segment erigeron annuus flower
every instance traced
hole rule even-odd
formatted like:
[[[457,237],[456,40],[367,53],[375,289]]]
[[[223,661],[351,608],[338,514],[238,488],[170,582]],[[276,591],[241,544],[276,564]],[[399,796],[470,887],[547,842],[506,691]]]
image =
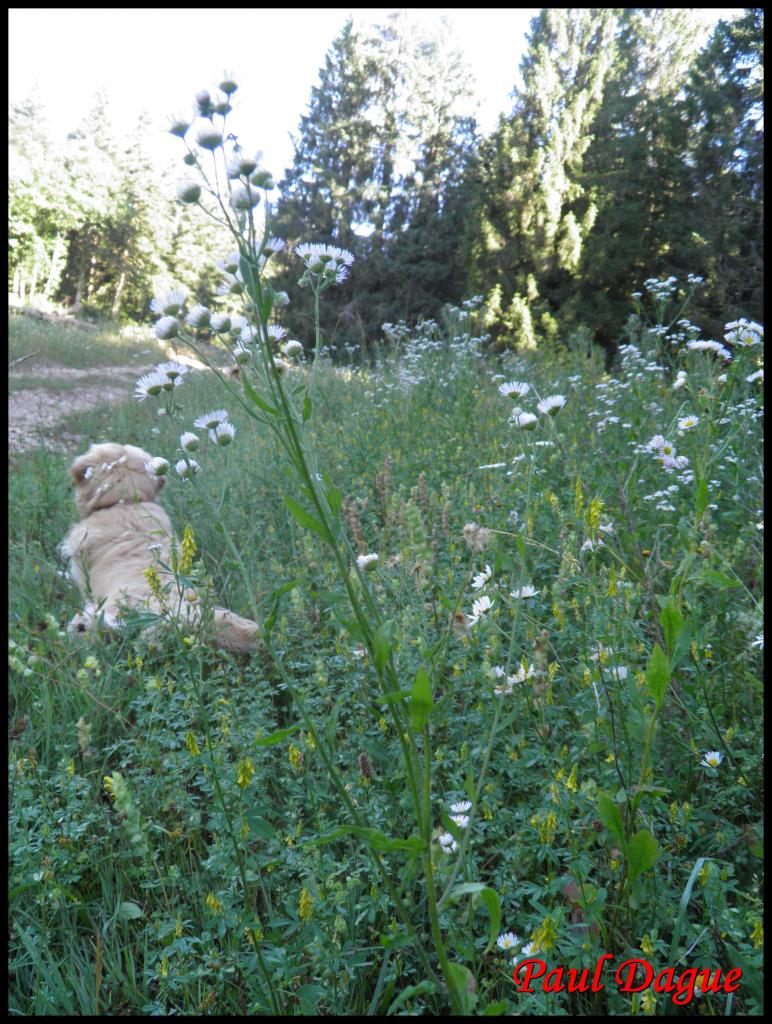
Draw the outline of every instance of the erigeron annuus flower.
[[[530,390],[530,385],[524,382],[515,380],[510,382],[503,383],[498,387],[499,393],[506,397],[524,397]]]
[[[283,345],[283,352],[286,358],[297,358],[303,353],[303,346],[301,342],[294,339],[290,339]]]
[[[172,316],[164,316],[154,324],[154,333],[159,340],[168,340],[175,337],[179,334],[180,324],[176,317]]]
[[[251,344],[258,340],[259,336],[258,330],[254,325],[247,323],[241,330],[239,334],[239,341],[242,346]]]
[[[150,309],[154,312],[162,316],[169,316],[176,317],[185,301],[186,297],[186,293],[184,289],[180,288],[175,288],[152,299],[150,303]]]
[[[191,432],[184,432],[180,438],[180,446],[184,451],[191,452],[196,451],[199,447],[200,441],[197,435]]]
[[[379,559],[379,554],[374,553],[363,555],[359,555],[357,558],[357,564],[360,570],[364,572],[369,572],[374,571],[377,566]]]
[[[731,344],[743,347],[752,347],[763,343],[764,330],[763,326],[755,322],[742,318],[725,325],[725,340]]]
[[[687,348],[694,351],[712,351],[726,360],[731,359],[731,352],[718,342],[711,340],[693,340],[687,342]]]
[[[538,420],[536,415],[526,412],[519,412],[511,418],[510,422],[512,422],[521,428],[529,430],[534,430]]]
[[[176,380],[189,372],[190,368],[176,361],[170,361],[165,363],[159,364],[155,368],[157,372],[164,374],[170,380]]]
[[[154,457],[144,464],[144,469],[149,475],[157,477],[162,477],[166,475],[170,467],[169,461],[161,457]]]
[[[233,187],[230,196],[230,203],[234,210],[241,211],[247,211],[255,208],[259,203],[261,198],[259,192],[250,185],[239,184]]]
[[[764,378],[764,372],[763,367],[751,374],[745,378],[747,383],[753,383],[758,380],[763,382]]]
[[[217,287],[216,292],[217,296],[223,296],[233,294],[242,294],[244,287],[244,283],[239,270],[232,274],[226,272],[224,281]],[[232,323],[236,320],[235,315],[232,319]]]
[[[229,72],[225,72],[219,84],[219,89],[228,96],[235,92],[239,87],[235,81],[235,76]]]
[[[484,571],[477,574],[472,580],[471,585],[473,589],[480,589],[492,578],[492,571],[490,566],[486,564]]]
[[[450,814],[450,820],[454,822],[458,827],[464,829],[468,827],[469,823],[469,819],[468,815],[460,814]]]
[[[510,596],[516,599],[524,599],[536,596],[539,592],[532,585],[528,584],[511,592]]]
[[[195,329],[204,329],[209,327],[210,312],[208,308],[201,304],[195,304],[189,311],[185,319],[187,324]]]
[[[233,352],[234,361],[239,365],[244,365],[250,362],[251,356],[250,350],[240,344],[236,346]]]
[[[221,132],[212,125],[208,124],[203,126],[198,132],[196,136],[196,144],[207,150],[213,151],[223,145],[223,137]]]
[[[247,177],[257,168],[262,154],[258,153],[254,156],[249,156],[239,151],[234,153],[226,166],[226,172],[229,179],[234,179],[242,176]]]
[[[287,330],[279,325],[272,324],[267,327],[267,333],[270,339],[275,342],[281,341],[287,334]]]
[[[147,397],[154,397],[158,395],[165,389],[168,379],[165,375],[156,371],[152,371],[138,379],[135,385],[135,396],[139,401],[143,401]]]
[[[231,328],[231,318],[226,314],[212,314],[210,322],[210,327],[214,334],[219,334],[227,333]]]
[[[764,636],[763,632],[756,636],[755,640],[751,644],[751,648],[757,648],[763,651],[764,645]]]
[[[565,404],[566,400],[564,396],[560,395],[550,395],[537,404],[538,411],[543,415],[556,415]]]
[[[194,426],[200,429],[215,430],[220,423],[228,421],[229,415],[227,411],[222,409],[209,412],[197,418],[194,422]]]
[[[683,387],[686,383],[687,379],[687,375],[685,371],[681,370],[682,371],[678,371],[676,378],[672,386],[673,390],[678,390]]]
[[[678,428],[680,431],[684,431],[692,429],[698,425],[700,421],[698,417],[694,415],[689,415],[678,420]]]
[[[180,460],[175,463],[175,469],[182,480],[190,479],[200,471],[199,463],[195,460]]]
[[[507,951],[517,946],[520,942],[519,936],[512,932],[507,932],[499,936],[496,943],[499,949],[503,951]]]
[[[712,751],[710,752],[705,752],[702,761],[700,762],[702,767],[718,767],[723,759],[723,755],[717,751]]]
[[[447,854],[455,852],[458,847],[457,842],[451,834],[446,832],[440,835],[438,839],[441,849]]]
[[[476,622],[490,611],[493,603],[487,594],[473,601],[472,614],[469,618],[468,623],[469,627],[477,623]]]
[[[220,446],[227,446],[234,440],[235,434],[235,428],[228,420],[220,423],[213,429],[209,429],[209,436],[210,440]]]
[[[201,193],[201,187],[198,182],[190,180],[186,180],[179,183],[176,190],[178,198],[182,203],[195,203],[200,199]]]
[[[237,252],[233,252],[222,258],[217,260],[216,263],[217,268],[228,274],[234,274],[240,269],[240,254]]]
[[[168,130],[172,134],[178,137],[183,138],[191,126],[191,122],[190,122],[184,118],[176,117],[172,117]]]
[[[303,243],[296,246],[294,251],[304,262],[307,268],[313,273],[321,273],[327,264],[334,260],[337,269],[341,264],[345,267],[350,267],[354,261],[354,256],[348,251],[334,246],[317,243]]]
[[[455,814],[464,814],[470,810],[472,806],[471,801],[465,800],[450,805],[450,810]]]
[[[282,251],[286,246],[286,242],[282,239],[275,237],[271,237],[263,244],[262,251],[271,254],[276,254]]]

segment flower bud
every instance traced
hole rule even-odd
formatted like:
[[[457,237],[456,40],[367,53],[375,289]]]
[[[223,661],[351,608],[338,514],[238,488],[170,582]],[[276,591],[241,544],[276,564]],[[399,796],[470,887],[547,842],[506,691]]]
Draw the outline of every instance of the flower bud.
[[[234,80],[233,76],[229,74],[225,74],[222,81],[219,83],[219,87],[222,92],[229,96],[233,94],[238,89],[238,85]]]

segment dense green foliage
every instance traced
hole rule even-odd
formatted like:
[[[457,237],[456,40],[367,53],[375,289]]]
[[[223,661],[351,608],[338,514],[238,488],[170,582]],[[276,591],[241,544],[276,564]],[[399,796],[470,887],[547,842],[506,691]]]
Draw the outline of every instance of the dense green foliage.
[[[362,269],[323,311],[324,338],[341,357],[354,345],[370,351],[379,342],[382,323],[436,318],[444,303],[482,293],[491,343],[500,348],[572,344],[586,332],[610,348],[619,340],[630,293],[646,277],[701,275],[707,283],[698,300],[706,331],[716,335],[723,321],[741,315],[762,319],[763,17],[761,9],[747,9],[733,22],[719,22],[703,49],[689,9],[609,9],[545,9],[534,19],[513,106],[490,135],[482,138],[469,111],[470,77],[441,27],[431,36],[402,14],[365,33],[347,23],[331,47],[298,129],[293,164],[277,182],[276,229],[286,240],[330,242],[353,251]],[[125,146],[113,139],[107,107],[101,99],[61,145],[47,137],[40,103],[32,99],[11,110],[10,243],[9,289],[24,300],[35,297],[73,304],[114,319],[145,321],[154,289],[173,282],[183,284],[206,303],[215,289],[214,258],[222,253],[216,227],[175,204],[171,185],[162,189],[142,150],[142,124]],[[309,320],[288,263],[279,278],[292,297],[287,324],[309,346]]]
[[[644,301],[633,318],[613,378],[599,359],[569,352],[489,358],[477,303],[448,309],[416,331],[394,327],[395,346],[371,369],[319,369],[308,432],[320,466],[340,491],[347,536],[356,552],[381,555],[366,585],[389,621],[383,637],[406,688],[412,729],[421,731],[432,776],[431,856],[442,893],[440,927],[464,984],[464,1010],[496,1014],[679,1013],[666,994],[622,995],[610,981],[601,994],[516,994],[509,961],[530,941],[550,965],[591,966],[602,952],[668,965],[744,970],[738,992],[698,997],[706,1014],[761,1013],[762,691],[759,643],[763,606],[760,434],[759,346],[735,349],[731,367],[645,327],[679,314],[668,302],[653,315]],[[195,484],[171,478],[161,497],[178,529],[192,525],[203,574],[234,610],[275,618],[269,647],[252,657],[227,657],[170,629],[155,640],[135,629],[106,639],[70,640],[63,630],[79,602],[56,557],[56,546],[74,517],[66,471],[70,457],[32,450],[16,458],[10,481],[10,1012],[17,1015],[447,1013],[447,996],[420,958],[372,861],[373,845],[424,943],[429,926],[399,740],[325,543],[289,516],[282,497],[290,488],[268,431],[254,429],[243,408],[204,372],[186,376],[176,417],[156,416],[158,399],[96,409],[73,424],[85,441],[120,438],[172,459],[181,432],[202,410],[226,404],[238,432],[226,450],[205,443]],[[563,393],[566,406],[528,432],[511,424],[512,402],[496,386],[515,377],[531,386],[519,405],[535,410],[534,394]],[[674,439],[690,465],[669,473],[647,444],[656,433]],[[355,833],[323,759],[329,756],[370,833]],[[521,665],[528,677],[497,696],[501,664]],[[465,799],[474,807],[468,828],[450,822],[450,805]],[[464,843],[456,875],[440,834]],[[18,321],[11,325],[12,355],[30,345]],[[493,602],[473,625],[467,617],[480,594]],[[432,660],[436,689],[421,691],[421,668]],[[304,725],[287,686],[301,698],[315,733]],[[307,369],[287,371],[291,387],[307,384]],[[496,934],[519,935],[508,953],[495,944]],[[678,378],[658,361],[664,346]],[[511,596],[531,583],[534,596]]]

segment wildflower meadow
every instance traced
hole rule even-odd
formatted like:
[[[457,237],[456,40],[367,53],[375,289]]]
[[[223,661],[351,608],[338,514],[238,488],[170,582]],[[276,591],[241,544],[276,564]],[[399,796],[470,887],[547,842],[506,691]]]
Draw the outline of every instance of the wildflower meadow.
[[[195,119],[176,118],[181,180],[177,194],[191,218],[213,218],[231,239],[218,264],[220,285],[210,306],[173,281],[152,299],[153,332],[174,357],[143,360],[122,402],[78,414],[81,435],[143,447],[179,538],[170,565],[148,564],[152,591],[172,610],[192,590],[260,623],[258,651],[230,656],[207,642],[207,622],[127,610],[122,628],[67,633],[80,599],[56,548],[74,517],[66,453],[34,447],[18,457],[10,479],[9,788],[9,1011],[15,1015],[587,1015],[762,1014],[763,325],[729,315],[717,341],[689,318],[701,277],[641,279],[611,358],[585,340],[537,351],[491,348],[483,296],[475,295],[417,324],[387,323],[368,358],[333,359],[322,324],[326,299],[359,269],[349,250],[311,238],[291,246],[275,232],[269,198],[273,176],[229,126],[238,84],[226,76],[216,94],[198,93]],[[274,286],[276,260],[287,260],[302,288],[306,331],[284,327],[288,295]],[[10,340],[23,344],[24,325],[14,322]]]

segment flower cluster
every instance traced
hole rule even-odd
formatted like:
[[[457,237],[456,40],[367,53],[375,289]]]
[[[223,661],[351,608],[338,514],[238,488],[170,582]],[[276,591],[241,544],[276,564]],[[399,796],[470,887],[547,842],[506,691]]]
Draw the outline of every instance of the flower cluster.
[[[140,402],[149,397],[155,397],[164,392],[170,392],[182,384],[183,376],[189,371],[189,367],[174,361],[160,364],[154,370],[138,379],[135,385],[135,396]]]
[[[684,469],[689,463],[689,459],[684,456],[677,456],[675,446],[670,442],[665,439],[663,435],[655,435],[650,441],[647,446],[648,450],[654,454],[657,459],[667,471],[671,471],[674,469]]]
[[[347,278],[350,266],[354,263],[354,256],[348,251],[334,246],[317,243],[303,243],[295,247],[295,254],[302,259],[306,267],[306,273],[301,281],[312,282],[326,286],[336,283],[341,283]]]

